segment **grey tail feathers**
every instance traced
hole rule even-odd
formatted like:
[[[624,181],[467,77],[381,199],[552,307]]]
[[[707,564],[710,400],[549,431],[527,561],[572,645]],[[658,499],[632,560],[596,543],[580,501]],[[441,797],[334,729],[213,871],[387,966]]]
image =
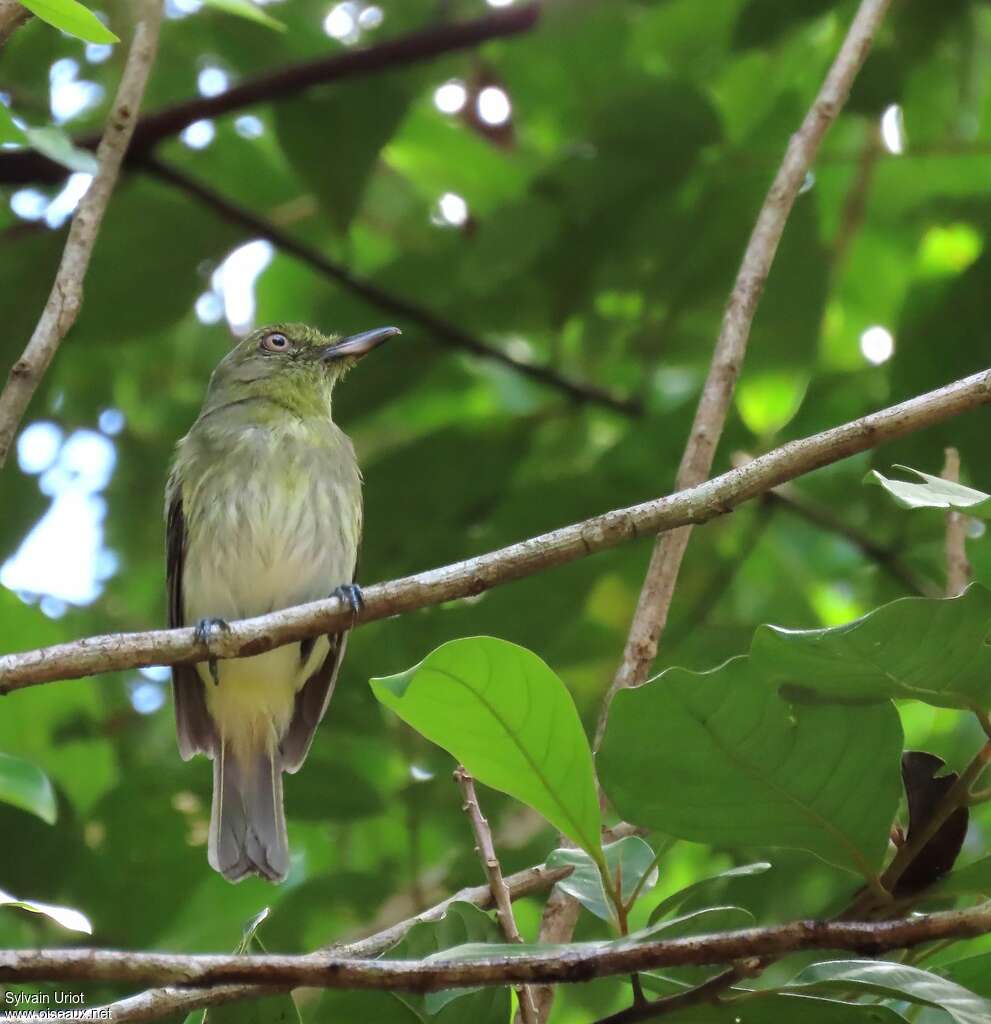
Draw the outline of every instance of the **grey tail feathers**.
[[[208,853],[209,864],[231,882],[236,882],[251,874],[257,874],[273,882],[282,882],[288,873],[289,855],[283,806],[282,770],[278,750],[256,752],[239,758],[228,743],[221,743],[214,757],[214,782]]]

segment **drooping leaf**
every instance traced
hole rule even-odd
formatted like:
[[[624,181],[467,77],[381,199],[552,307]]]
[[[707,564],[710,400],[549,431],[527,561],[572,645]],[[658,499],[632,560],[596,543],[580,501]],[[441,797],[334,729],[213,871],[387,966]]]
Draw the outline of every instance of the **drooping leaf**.
[[[552,852],[546,860],[547,867],[573,866],[573,873],[557,883],[557,887],[575,898],[594,915],[604,920],[616,920],[612,902],[607,898],[599,868],[589,855],[581,849],[561,848]],[[656,884],[658,876],[654,852],[647,842],[637,836],[627,836],[602,848],[613,882],[620,877],[622,882],[621,891],[624,904],[629,902],[635,891],[646,892]]]
[[[985,641],[991,630],[991,592],[975,583],[958,599],[903,598],[887,604],[848,624],[827,629],[793,630],[761,625],[754,634],[751,655],[758,670],[769,680],[794,692],[809,691],[830,700],[881,701],[891,698],[912,698],[935,706],[965,708],[991,705],[991,647]]]
[[[879,867],[901,791],[898,764],[902,743],[900,720],[892,704],[858,707],[808,705],[789,708],[746,658],[738,658],[707,674],[672,668],[645,686],[617,694],[597,762],[602,786],[620,814],[627,820],[695,841],[719,845],[798,848],[868,877]]]
[[[987,855],[954,871],[940,881],[935,891],[936,893],[951,895],[977,893],[985,894],[991,896],[991,855]]]
[[[647,923],[653,924],[666,915],[675,911],[690,897],[703,890],[718,887],[734,878],[763,874],[773,866],[768,862],[756,862],[751,864],[739,866],[700,880],[685,887],[662,900],[651,912]]]
[[[75,0],[22,0],[23,5],[42,20],[67,33],[91,43],[104,44],[119,42],[119,38],[104,25],[87,7]]]
[[[286,25],[272,17],[250,0],[203,0],[206,6],[253,21],[280,32],[285,31]]]
[[[965,806],[955,810],[922,849],[898,880],[894,895],[900,896],[926,888],[950,871],[962,847],[969,823],[969,809]],[[958,779],[957,773],[935,774],[946,765],[941,757],[922,751],[906,751],[902,758],[902,772],[909,812],[909,825],[906,841],[910,841],[926,824],[947,792]]]
[[[572,699],[563,683],[539,657],[526,649],[493,637],[471,637],[444,644],[407,672],[370,680],[375,697],[415,729],[451,753],[476,779],[532,807],[594,858],[600,857],[600,816],[589,746]]]
[[[75,146],[67,134],[57,126],[52,125],[36,128],[27,128],[24,133],[29,145],[37,151],[70,170],[88,174],[95,174],[98,168],[96,157],[92,152]]]
[[[92,925],[86,916],[77,910],[70,908],[28,899],[20,899],[0,890],[0,907],[7,906],[18,908],[48,917],[64,928],[92,935]]]
[[[0,800],[33,814],[49,824],[54,824],[57,817],[57,810],[54,791],[48,778],[38,767],[27,761],[8,755],[0,753]]]
[[[450,949],[466,944],[487,948],[488,943],[499,943],[502,933],[493,918],[472,904],[456,901],[447,908],[443,917],[434,922],[416,924],[387,954],[387,959],[426,959],[432,956],[444,958]],[[426,1022],[454,1001],[458,999],[459,1020],[472,1021],[476,1024],[503,1024],[509,1018],[510,992],[508,986],[452,989],[421,995],[395,992],[395,996]]]
[[[821,994],[860,992],[942,1009],[958,1024],[986,1024],[991,1018],[991,1001],[970,991],[959,984],[928,971],[899,963],[864,960],[836,960],[812,965],[799,973],[782,991],[812,991]]]
[[[878,485],[891,494],[897,504],[904,508],[956,509],[976,518],[991,519],[991,496],[985,493],[948,480],[905,466],[897,466],[902,470],[917,475],[925,481],[921,484],[888,478],[873,469],[864,480]]]

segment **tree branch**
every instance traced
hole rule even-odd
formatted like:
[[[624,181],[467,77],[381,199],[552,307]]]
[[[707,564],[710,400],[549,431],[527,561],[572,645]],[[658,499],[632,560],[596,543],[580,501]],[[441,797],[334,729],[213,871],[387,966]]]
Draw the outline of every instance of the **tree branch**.
[[[367,961],[326,953],[299,955],[195,955],[74,949],[0,951],[0,981],[19,983],[42,981],[196,985],[201,986],[239,982],[277,986],[428,992],[457,987],[529,983],[572,983],[666,967],[724,964],[748,958],[812,950],[845,950],[869,956],[943,939],[974,937],[991,932],[991,902],[975,907],[887,921],[863,922],[804,920],[774,926],[633,944],[618,943],[590,948],[584,944],[544,952],[487,958],[419,961],[381,960]]]
[[[971,569],[966,550],[967,519],[965,515],[950,508],[946,513],[945,542],[946,576],[946,596],[951,598],[961,595],[970,581]],[[960,468],[960,459],[958,450],[952,446],[945,449],[945,461],[942,473],[942,478],[959,484]]]
[[[781,164],[760,211],[726,307],[709,370],[677,476],[679,490],[700,484],[709,474],[744,357],[754,315],[788,217],[824,135],[845,102],[853,82],[864,61],[890,0],[863,0],[815,100],[798,131],[791,137]],[[596,732],[596,747],[602,739],[612,697],[618,689],[641,684],[648,675],[668,615],[680,567],[691,533],[690,527],[665,533],[656,541],[620,666],[603,703]]]
[[[478,800],[473,777],[459,764],[453,775],[463,794],[463,809],[469,817],[476,843],[475,848],[488,879],[498,921],[506,939],[513,943],[523,943],[513,912],[511,892],[505,881],[495,848],[489,823],[482,813]],[[532,992],[526,985],[516,988],[521,1024],[536,1024],[536,1010]]]
[[[249,79],[214,97],[196,97],[145,116],[137,124],[126,163],[131,164],[146,158],[160,142],[176,135],[195,121],[223,116],[254,105],[289,98],[315,86],[431,60],[448,53],[475,47],[486,41],[528,31],[538,22],[541,4],[535,0],[468,21],[436,25],[368,47],[350,50],[287,67]],[[0,152],[0,183],[9,185],[63,180],[66,169],[31,150]],[[98,138],[86,137],[75,141],[77,146],[91,149],[97,146]]]
[[[63,339],[75,321],[82,303],[83,282],[106,209],[113,191],[123,158],[134,130],[135,121],[156,51],[161,15],[161,0],[145,0],[135,31],[119,87],[97,150],[98,169],[72,221],[61,260],[49,298],[25,350],[13,367],[0,398],[0,469],[4,464],[18,427],[31,398]]]
[[[478,594],[496,586],[617,546],[630,540],[687,525],[707,522],[791,479],[991,402],[991,372],[985,370],[952,384],[815,435],[785,445],[695,487],[633,506],[612,511],[473,558],[365,589],[365,605],[356,617],[359,624]],[[335,597],[231,623],[229,630],[212,637],[209,646],[195,640],[193,628],[104,635],[0,657],[0,694],[45,682],[149,665],[188,663],[207,660],[211,656],[225,658],[254,655],[278,646],[350,627],[353,614],[349,606]]]
[[[16,30],[30,18],[32,13],[22,6],[18,0],[0,0],[0,47],[4,46]]]
[[[372,282],[356,276],[348,268],[329,259],[318,250],[294,238],[265,219],[238,205],[174,167],[150,158],[142,166],[148,173],[183,192],[211,209],[223,219],[247,230],[254,237],[261,237],[372,305],[420,326],[431,338],[440,344],[500,363],[547,386],[557,389],[576,401],[598,404],[630,416],[642,414],[642,406],[635,400],[620,398],[594,385],[570,380],[551,368],[521,360],[485,342],[419,304],[384,290]]]

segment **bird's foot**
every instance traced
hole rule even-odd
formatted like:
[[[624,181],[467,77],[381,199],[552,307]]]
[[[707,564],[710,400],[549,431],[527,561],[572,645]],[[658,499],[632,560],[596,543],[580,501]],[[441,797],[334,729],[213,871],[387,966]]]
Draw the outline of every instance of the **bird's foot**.
[[[230,626],[226,620],[214,617],[207,617],[199,620],[195,627],[194,637],[197,642],[203,644],[210,651],[212,638],[220,632],[230,632]],[[211,677],[215,685],[219,685],[219,672],[216,657],[211,654],[208,660],[208,666]]]
[[[351,609],[352,627],[356,623],[358,614],[364,608],[364,599],[361,587],[356,582],[339,586],[331,593],[330,597],[336,597],[347,605]]]

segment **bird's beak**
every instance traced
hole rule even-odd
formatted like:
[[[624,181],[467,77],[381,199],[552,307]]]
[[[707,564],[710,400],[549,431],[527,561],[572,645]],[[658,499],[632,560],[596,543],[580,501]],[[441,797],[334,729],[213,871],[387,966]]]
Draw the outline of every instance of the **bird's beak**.
[[[372,329],[346,338],[331,344],[322,350],[321,359],[326,362],[345,357],[351,357],[360,358],[390,338],[400,335],[401,331],[393,326]]]

